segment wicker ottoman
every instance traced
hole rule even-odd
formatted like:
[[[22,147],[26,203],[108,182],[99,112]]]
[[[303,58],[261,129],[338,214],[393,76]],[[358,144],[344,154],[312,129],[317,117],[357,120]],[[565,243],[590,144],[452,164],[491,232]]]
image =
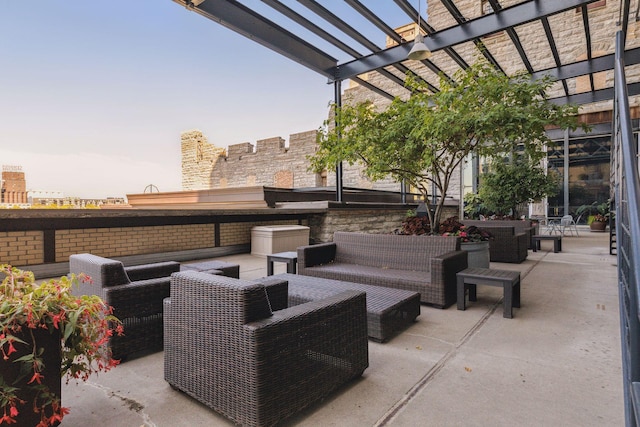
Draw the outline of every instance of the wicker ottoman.
[[[190,271],[207,272],[211,274],[217,274],[215,270],[221,271],[223,276],[239,279],[239,265],[223,261],[217,261],[207,261],[194,263],[184,264],[181,265],[181,271]]]
[[[288,294],[289,306],[297,305],[311,301],[322,299],[346,290],[365,291],[366,297],[368,337],[377,342],[385,342],[400,330],[404,329],[413,322],[420,313],[420,294],[416,292],[363,284],[286,273],[267,277],[271,279],[287,280],[288,284]]]

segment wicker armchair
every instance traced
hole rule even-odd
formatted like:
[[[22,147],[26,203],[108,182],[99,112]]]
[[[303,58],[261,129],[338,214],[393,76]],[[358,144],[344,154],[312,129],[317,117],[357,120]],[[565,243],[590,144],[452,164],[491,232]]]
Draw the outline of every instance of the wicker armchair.
[[[518,233],[514,227],[491,227],[485,229],[492,234],[493,238],[490,242],[490,262],[516,263],[522,263],[528,256],[529,237],[525,232]]]
[[[184,392],[238,424],[249,426],[268,426],[273,425],[317,401],[347,382],[360,376],[368,364],[367,322],[364,292],[346,291],[327,298],[275,311],[271,310],[269,296],[264,284],[190,271],[173,274],[171,281],[171,298],[165,301],[164,373],[166,381],[173,387]]]
[[[70,272],[77,274],[84,273],[92,277],[92,283],[81,283],[79,288],[74,288],[73,292],[79,295],[97,295],[114,308],[114,313],[123,323],[125,336],[111,336],[109,342],[114,358],[123,359],[134,353],[151,350],[162,350],[163,338],[163,299],[169,296],[170,275],[180,270],[180,264],[176,262],[165,262],[124,268],[120,261],[110,259],[90,254],[76,254],[69,257]]]

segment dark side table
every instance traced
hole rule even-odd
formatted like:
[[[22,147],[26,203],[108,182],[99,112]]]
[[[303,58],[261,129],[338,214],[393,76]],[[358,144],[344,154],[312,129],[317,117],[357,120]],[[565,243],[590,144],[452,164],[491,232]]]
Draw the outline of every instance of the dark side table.
[[[273,262],[287,262],[287,273],[296,274],[297,260],[297,251],[286,251],[288,252],[283,252],[267,255],[267,275],[269,276],[273,275]]]
[[[520,307],[520,275],[519,271],[500,270],[481,268],[468,268],[457,273],[457,310],[465,310],[466,289],[469,289],[469,301],[476,301],[476,285],[486,285],[503,287],[504,292],[504,296],[503,307],[504,305],[503,317],[508,318],[512,318],[512,307]]]
[[[553,240],[554,253],[561,252],[562,250],[562,235],[535,235],[532,237],[533,241],[533,252],[537,252],[537,250],[540,250],[541,240]]]

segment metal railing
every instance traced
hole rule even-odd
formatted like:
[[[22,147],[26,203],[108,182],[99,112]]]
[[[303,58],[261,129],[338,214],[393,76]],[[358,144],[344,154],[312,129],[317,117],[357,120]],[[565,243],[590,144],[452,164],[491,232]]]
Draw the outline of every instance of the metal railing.
[[[625,73],[624,54],[624,34],[621,30],[616,36],[615,77],[615,89],[612,166],[615,205],[619,294],[620,304],[620,317],[625,417],[627,427],[640,425],[640,321],[639,317],[640,293],[640,249],[639,245],[640,229],[640,182],[638,174],[638,165],[637,146],[633,135]]]

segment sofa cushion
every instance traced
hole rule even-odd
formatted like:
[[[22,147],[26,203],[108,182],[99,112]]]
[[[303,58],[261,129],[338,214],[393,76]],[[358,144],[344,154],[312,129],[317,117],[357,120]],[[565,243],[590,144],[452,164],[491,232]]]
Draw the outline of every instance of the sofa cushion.
[[[339,263],[355,264],[383,269],[411,270],[429,272],[431,267],[431,259],[440,255],[460,249],[458,237],[432,236],[416,236],[335,232],[333,241],[337,245],[335,261]]]
[[[428,272],[411,270],[402,270],[390,268],[382,268],[353,264],[335,262],[317,267],[312,267],[308,268],[305,274],[311,276],[342,280],[348,282],[353,282],[379,286],[400,285],[404,285],[411,288],[423,286],[431,281],[431,276]],[[393,286],[398,287],[402,288],[402,286]]]

